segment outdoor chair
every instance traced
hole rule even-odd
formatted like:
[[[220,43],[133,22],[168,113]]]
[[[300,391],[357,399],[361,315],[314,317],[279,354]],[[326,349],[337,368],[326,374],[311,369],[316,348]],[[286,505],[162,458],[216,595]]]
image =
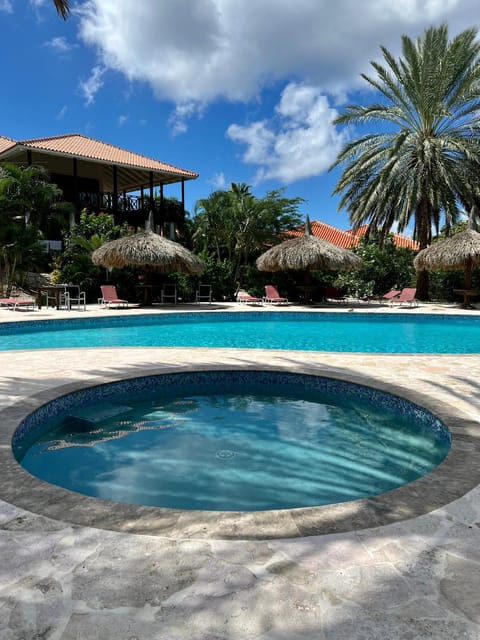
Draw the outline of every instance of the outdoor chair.
[[[102,306],[110,308],[111,305],[116,305],[118,309],[118,307],[122,306],[128,308],[128,301],[118,297],[115,285],[103,285],[99,288],[101,288],[102,297],[98,301]]]
[[[33,311],[35,308],[35,301],[32,299],[24,299],[13,297],[8,298],[0,298],[0,306],[5,306],[7,309],[15,311],[21,308],[31,307]]]
[[[200,284],[196,293],[196,303],[205,302],[212,303],[212,286],[207,284]]]
[[[164,303],[172,302],[173,304],[177,304],[177,288],[176,284],[166,283],[168,284],[164,284],[161,293],[161,302]]]
[[[253,296],[244,290],[238,290],[236,295],[236,299],[238,303],[245,304],[262,305],[262,299],[258,297]]]
[[[72,305],[76,305],[79,311],[82,305],[84,310],[86,310],[86,295],[84,291],[80,291],[80,287],[77,285],[68,285],[65,292],[63,296],[65,308],[70,311],[72,309]]]
[[[347,298],[337,287],[331,286],[325,286],[324,289],[323,294],[325,301],[342,302],[347,302]]]
[[[288,298],[280,296],[277,288],[273,285],[265,285],[265,295],[263,298],[263,302],[270,304],[288,304]]]
[[[418,307],[418,302],[415,297],[416,295],[416,288],[404,288],[401,292],[399,296],[392,299],[391,304],[399,303],[399,306],[404,304],[408,304],[412,307]]]
[[[393,299],[400,295],[401,291],[399,290],[391,290],[385,294],[381,297],[380,302],[386,303],[387,302],[393,303]]]

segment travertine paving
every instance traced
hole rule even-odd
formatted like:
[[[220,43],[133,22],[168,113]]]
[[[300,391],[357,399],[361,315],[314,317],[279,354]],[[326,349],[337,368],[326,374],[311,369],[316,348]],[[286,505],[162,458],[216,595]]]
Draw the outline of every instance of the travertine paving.
[[[43,516],[41,505],[30,511],[8,502],[0,502],[0,640],[82,640],[114,638],[118,640],[300,640],[367,640],[480,639],[480,488],[476,486],[452,502],[445,486],[445,504],[419,517],[410,517],[384,526],[323,535],[289,537],[277,536],[272,525],[272,536],[260,539],[223,539],[206,535],[191,523],[165,535],[142,535],[72,524],[70,520]],[[8,411],[63,386],[138,375],[146,372],[209,366],[272,366],[289,370],[306,370],[390,387],[408,397],[424,398],[443,413],[458,417],[458,428],[453,437],[461,445],[468,440],[475,454],[480,430],[480,356],[412,356],[193,349],[125,349],[84,349],[72,351],[0,352],[0,410]],[[18,314],[18,320],[59,316],[65,312],[45,311]],[[0,321],[11,321],[14,312],[0,311]]]

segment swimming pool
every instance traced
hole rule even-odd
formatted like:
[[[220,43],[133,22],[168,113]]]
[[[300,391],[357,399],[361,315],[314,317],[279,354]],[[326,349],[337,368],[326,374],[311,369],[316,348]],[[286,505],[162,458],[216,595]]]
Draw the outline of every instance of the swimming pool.
[[[468,316],[390,314],[282,312],[254,312],[238,313],[210,311],[201,312],[127,316],[111,316],[102,318],[12,322],[0,324],[0,350],[135,346],[142,347],[191,347],[284,349],[294,350],[384,353],[480,353],[480,318]]]
[[[53,484],[94,497],[147,506],[218,511],[255,511],[328,505],[378,495],[418,479],[439,465],[450,449],[450,432],[432,413],[406,400],[362,385],[324,377],[271,371],[239,370],[166,374],[132,379],[91,388],[59,398],[28,417],[13,435],[15,457],[30,473]]]

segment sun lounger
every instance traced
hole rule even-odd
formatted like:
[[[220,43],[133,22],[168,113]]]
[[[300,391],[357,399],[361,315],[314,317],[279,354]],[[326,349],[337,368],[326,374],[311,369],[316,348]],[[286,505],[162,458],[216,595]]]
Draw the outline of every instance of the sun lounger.
[[[415,297],[416,295],[416,288],[404,288],[401,292],[399,296],[392,299],[391,304],[399,303],[399,306],[405,304],[409,304],[411,308],[418,306],[418,302]]]
[[[10,298],[0,298],[0,306],[4,306],[9,309],[14,311],[21,308],[31,308],[33,311],[35,308],[35,300],[31,299],[24,299],[12,297]]]
[[[262,299],[258,297],[253,296],[244,290],[239,290],[236,295],[236,299],[238,303],[245,304],[262,305]]]
[[[391,290],[385,294],[381,297],[380,302],[388,302],[392,303],[392,300],[399,296],[401,292],[400,290]]]
[[[263,302],[270,304],[288,304],[288,299],[285,297],[281,297],[277,289],[274,285],[265,285],[265,295],[263,298]]]
[[[120,305],[128,308],[128,300],[120,299],[117,294],[115,285],[103,285],[99,288],[101,288],[102,297],[97,301],[104,306],[110,308],[110,305],[117,305],[117,309]]]

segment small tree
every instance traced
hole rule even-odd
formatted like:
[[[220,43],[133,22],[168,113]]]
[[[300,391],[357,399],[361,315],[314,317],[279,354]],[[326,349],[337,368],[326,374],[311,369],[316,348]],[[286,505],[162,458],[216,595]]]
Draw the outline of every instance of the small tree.
[[[104,213],[96,214],[85,210],[81,213],[79,222],[71,231],[65,234],[64,239],[65,250],[55,260],[52,279],[58,282],[69,282],[80,285],[82,289],[86,291],[87,297],[91,297],[98,288],[102,279],[103,269],[93,264],[91,256],[94,250],[109,241],[128,234],[128,225],[115,225],[113,215]]]
[[[411,286],[415,278],[415,271],[413,266],[414,252],[409,249],[396,247],[393,240],[392,235],[388,237],[382,245],[374,235],[369,238],[363,238],[355,252],[362,260],[362,266],[360,270],[338,274],[334,282],[336,286],[344,287],[353,295],[359,297],[375,295],[382,295],[392,288],[400,289],[407,286]]]

